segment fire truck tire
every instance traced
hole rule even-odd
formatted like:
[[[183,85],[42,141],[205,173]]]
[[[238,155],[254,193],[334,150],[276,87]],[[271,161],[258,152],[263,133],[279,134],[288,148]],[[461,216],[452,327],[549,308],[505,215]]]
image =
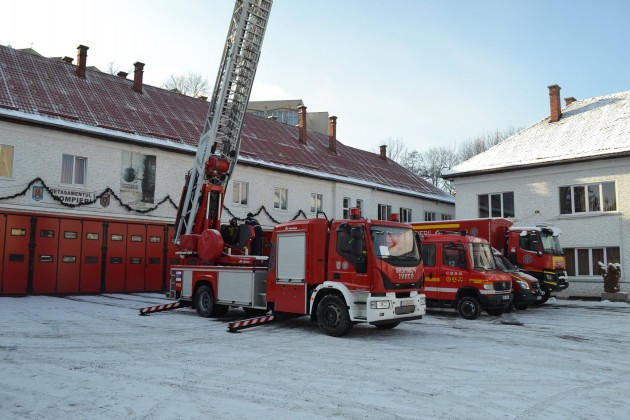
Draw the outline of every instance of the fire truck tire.
[[[551,296],[551,290],[549,289],[543,289],[543,291],[544,293],[540,302],[540,304],[543,304],[547,302]]]
[[[462,318],[469,320],[473,320],[479,317],[481,313],[481,306],[477,299],[471,296],[464,296],[458,301],[457,306],[457,311]]]
[[[377,329],[386,330],[392,329],[398,326],[400,324],[398,323],[392,323],[388,324],[384,324],[376,325],[375,326]]]
[[[527,309],[529,305],[527,304],[514,304],[514,307],[518,310],[525,310]]]
[[[203,285],[198,288],[195,294],[195,305],[198,315],[202,317],[209,317],[213,315],[213,311],[215,306],[214,301],[214,293],[211,287],[206,285]]]
[[[319,328],[328,335],[338,337],[345,335],[349,332],[353,325],[350,319],[347,306],[343,300],[343,299],[336,295],[331,294],[323,297],[317,308],[317,316]]]

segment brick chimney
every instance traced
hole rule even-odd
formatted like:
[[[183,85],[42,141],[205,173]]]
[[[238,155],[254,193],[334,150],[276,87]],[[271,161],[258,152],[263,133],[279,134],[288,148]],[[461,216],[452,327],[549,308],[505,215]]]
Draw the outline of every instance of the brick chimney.
[[[298,112],[299,141],[303,144],[307,144],[307,113],[306,111],[307,107],[302,105],[298,107],[299,113]]]
[[[576,99],[575,97],[566,97],[568,98],[564,98],[565,102],[565,106],[568,106],[577,100]]]
[[[560,120],[561,116],[560,93],[560,86],[556,84],[548,86],[550,99],[550,122],[556,122]]]
[[[78,77],[82,78],[86,78],[86,69],[87,51],[90,47],[79,45],[77,55],[77,66],[76,73]]]
[[[143,68],[145,64],[140,62],[135,62],[137,63],[134,63],[135,70],[134,71],[134,80],[133,89],[135,92],[142,93],[143,91],[142,87],[143,77]]]
[[[337,141],[336,136],[336,124],[337,118],[336,116],[333,116],[329,117],[329,128],[328,132],[329,140],[329,149],[334,153],[336,153],[336,145]]]
[[[128,73],[123,71],[119,71],[118,73],[117,71],[117,76],[121,77],[122,78],[126,78],[128,74]]]
[[[380,158],[387,160],[387,153],[386,148],[387,150],[387,145],[381,145],[380,148]]]

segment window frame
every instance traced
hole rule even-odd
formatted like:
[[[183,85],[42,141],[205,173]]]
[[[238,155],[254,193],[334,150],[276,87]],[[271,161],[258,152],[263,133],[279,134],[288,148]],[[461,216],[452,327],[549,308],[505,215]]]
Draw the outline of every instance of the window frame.
[[[618,211],[618,205],[616,182],[614,181],[599,182],[558,186],[559,214],[561,215],[599,214]],[[606,200],[609,196],[605,185],[613,185],[612,196],[613,209],[607,210]],[[597,187],[597,192],[593,191],[593,197],[597,200],[594,204],[590,199],[591,188]],[[597,205],[597,209],[593,208]]]
[[[274,209],[284,211],[288,210],[288,189],[284,188],[276,187],[274,189]]]
[[[232,190],[232,203],[235,204],[246,206],[248,205],[249,183],[244,181],[233,181]],[[243,188],[244,190],[244,201],[243,198]]]
[[[317,193],[311,193],[310,198],[310,209],[311,213],[323,212],[323,194]]]
[[[378,203],[378,220],[389,220],[392,210],[392,206],[390,205]]]
[[[484,218],[496,217],[507,218],[515,218],[516,214],[514,195],[514,191],[508,191],[504,192],[499,192],[483,194],[478,194],[478,218]],[[482,205],[482,199],[485,199],[486,210],[483,212]],[[498,212],[494,213],[496,209]],[[511,203],[511,209],[509,206]],[[495,205],[499,205],[496,208]]]
[[[5,165],[9,175],[2,175],[2,172],[0,172],[0,179],[13,179],[13,171],[15,156],[15,146],[10,145],[0,144],[0,169],[2,169]],[[8,160],[6,159],[8,155]]]
[[[345,219],[349,219],[350,217],[351,198],[347,197],[343,197],[342,202],[342,218]]]
[[[566,263],[566,268],[567,274],[571,277],[585,278],[594,277],[602,277],[598,263],[599,258],[594,258],[594,251],[603,256],[603,264],[607,267],[609,262],[621,263],[621,248],[618,246],[598,246],[594,247],[586,247],[564,248]],[[587,267],[588,274],[580,274],[581,271]]]
[[[412,221],[412,209],[410,208],[406,208],[400,207],[399,212],[399,218],[400,222],[405,223],[411,223]]]
[[[60,184],[84,187],[87,185],[87,172],[88,170],[87,165],[88,159],[87,157],[69,154],[63,153],[62,156],[62,162],[60,178]],[[71,182],[66,182],[68,179],[64,180],[64,165],[65,167],[64,161],[66,157],[72,157],[72,173],[70,174]],[[83,173],[82,175],[83,179],[83,183],[77,182],[77,174],[80,169],[76,163],[80,161],[84,162],[83,163]]]
[[[425,211],[425,221],[436,221],[436,212],[429,211]]]

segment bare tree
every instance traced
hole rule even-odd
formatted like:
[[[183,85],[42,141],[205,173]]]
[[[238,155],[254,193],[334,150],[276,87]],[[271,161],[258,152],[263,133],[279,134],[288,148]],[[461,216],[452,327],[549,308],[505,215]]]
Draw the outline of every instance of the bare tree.
[[[120,70],[120,65],[112,61],[107,66],[104,72],[112,75],[116,75],[121,71],[125,71],[128,75],[130,72],[130,70]]]
[[[208,95],[208,87],[209,87],[207,79],[198,73],[186,73],[188,74],[175,75],[171,75],[162,85],[163,88],[176,91],[182,94],[193,97],[206,96]]]
[[[522,130],[519,128],[515,128],[511,126],[503,130],[498,129],[490,133],[484,133],[478,136],[469,139],[463,143],[458,154],[461,162],[465,161],[485,151],[498,144],[507,138]]]

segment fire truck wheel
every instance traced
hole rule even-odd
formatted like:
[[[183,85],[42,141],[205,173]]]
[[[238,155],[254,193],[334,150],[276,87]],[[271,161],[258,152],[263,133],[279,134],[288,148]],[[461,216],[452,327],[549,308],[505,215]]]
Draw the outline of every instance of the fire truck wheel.
[[[318,325],[322,331],[331,336],[339,337],[344,335],[351,329],[353,324],[350,320],[347,307],[343,299],[336,295],[327,295],[322,298],[317,308]]]
[[[458,302],[457,306],[457,310],[460,316],[465,319],[469,320],[473,320],[479,317],[481,313],[481,307],[477,299],[473,297],[469,296],[463,296]]]
[[[515,304],[514,307],[518,310],[526,310],[528,308],[528,304]]]
[[[376,325],[374,326],[378,329],[385,330],[392,329],[398,326],[400,324],[398,323],[389,323],[391,324],[386,324]]]
[[[198,315],[204,317],[209,317],[213,315],[213,310],[215,306],[214,301],[214,294],[211,287],[206,285],[198,287],[195,297],[195,305]]]

